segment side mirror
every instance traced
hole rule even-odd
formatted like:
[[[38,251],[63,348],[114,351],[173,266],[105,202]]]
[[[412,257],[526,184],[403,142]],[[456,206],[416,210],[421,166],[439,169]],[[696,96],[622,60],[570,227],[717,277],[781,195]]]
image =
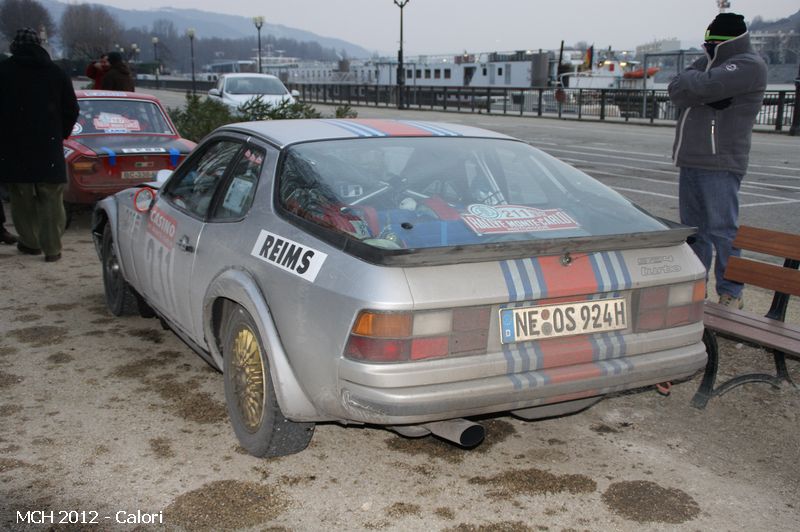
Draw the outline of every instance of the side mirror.
[[[156,182],[160,184],[164,183],[168,180],[172,173],[172,171],[167,169],[162,169],[157,172],[156,177]]]
[[[213,88],[208,91],[209,96],[220,97],[221,97],[221,94],[218,88]]]
[[[134,208],[137,212],[142,213],[149,211],[153,204],[157,193],[151,188],[145,187],[140,189],[134,194],[133,198]]]
[[[290,91],[291,96],[295,98],[299,98],[300,96],[300,92],[297,90],[295,89]]]

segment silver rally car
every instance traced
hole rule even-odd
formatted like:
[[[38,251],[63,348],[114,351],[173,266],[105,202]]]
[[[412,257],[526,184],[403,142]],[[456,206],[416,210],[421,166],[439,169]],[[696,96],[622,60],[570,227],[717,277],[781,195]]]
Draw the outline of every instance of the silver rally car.
[[[316,422],[381,425],[412,438],[432,433],[467,447],[482,440],[483,428],[465,417],[505,412],[530,420],[582,410],[608,393],[685,378],[705,366],[702,315],[706,272],[685,242],[692,230],[654,217],[592,178],[517,139],[473,127],[414,121],[326,119],[231,124],[215,131],[171,174],[158,182],[127,189],[101,201],[94,212],[93,235],[102,264],[107,305],[114,314],[155,315],[223,375],[230,421],[242,446],[255,456],[285,455],[306,448]]]

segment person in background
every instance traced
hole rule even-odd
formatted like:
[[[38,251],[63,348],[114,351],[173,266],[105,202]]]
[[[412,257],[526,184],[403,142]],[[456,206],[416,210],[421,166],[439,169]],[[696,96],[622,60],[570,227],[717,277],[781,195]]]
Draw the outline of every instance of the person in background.
[[[64,230],[66,217],[63,204],[63,188],[67,178],[63,152],[63,140],[69,136],[79,113],[79,109],[71,80],[67,74],[53,62],[41,43],[38,33],[29,27],[18,29],[10,47],[12,56],[0,64],[0,123],[14,126],[0,128],[0,181],[9,185],[12,217],[18,236],[17,248],[22,254],[37,255],[44,252],[46,263],[61,259],[61,237]]]
[[[108,60],[110,65],[109,69],[105,74],[103,78],[101,88],[104,90],[134,92],[135,88],[132,73],[128,65],[123,60],[122,55],[115,51],[108,54]]]
[[[691,247],[709,272],[714,251],[716,251],[715,271],[716,287],[720,304],[741,309],[743,284],[723,279],[729,256],[740,256],[740,250],[732,246],[738,228],[739,188],[748,167],[752,130],[757,115],[761,108],[767,80],[766,62],[754,51],[742,14],[720,13],[707,28],[704,46],[706,54],[670,82],[668,89],[670,99],[681,111],[677,125],[672,157],[680,170],[679,185],[680,222],[698,229]]]
[[[103,79],[110,66],[107,54],[103,54],[98,60],[91,63],[87,66],[85,75],[93,80],[93,89],[98,90],[102,88]]]
[[[3,203],[3,201],[7,200],[7,191],[4,184],[0,183],[0,243],[4,244],[11,245],[17,242],[17,238],[4,227],[6,220]]]

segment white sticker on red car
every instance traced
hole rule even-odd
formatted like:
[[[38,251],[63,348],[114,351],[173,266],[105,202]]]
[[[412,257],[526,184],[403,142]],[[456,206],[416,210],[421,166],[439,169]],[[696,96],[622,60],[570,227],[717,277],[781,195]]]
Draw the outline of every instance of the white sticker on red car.
[[[461,214],[462,219],[477,235],[490,234],[503,234],[548,231],[579,228],[579,224],[562,209],[540,209],[518,205],[498,205],[472,204],[467,209],[467,213]]]
[[[165,153],[168,151],[162,147],[142,147],[140,148],[124,148],[120,150],[122,153],[131,154],[158,153]]]
[[[130,119],[118,114],[102,112],[97,117],[93,119],[93,124],[95,129],[107,132],[117,132],[140,131],[141,127],[138,121],[134,119]]]
[[[83,126],[78,122],[76,122],[73,126],[72,130],[71,135],[77,135],[81,133],[83,129]]]
[[[261,231],[251,252],[252,256],[269,263],[281,269],[296,275],[310,282],[314,282],[327,257],[327,254],[265,230]]]

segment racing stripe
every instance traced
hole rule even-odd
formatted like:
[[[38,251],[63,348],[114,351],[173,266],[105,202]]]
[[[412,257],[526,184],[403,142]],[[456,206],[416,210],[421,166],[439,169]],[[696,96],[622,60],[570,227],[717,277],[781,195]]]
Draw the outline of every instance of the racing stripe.
[[[462,136],[462,134],[456,132],[437,125],[425,122],[414,121],[406,120],[400,122],[402,122],[413,126],[420,129],[427,131],[431,134],[438,136]]]
[[[526,265],[524,259],[516,259],[514,262],[522,285],[523,291],[523,295],[522,299],[527,300],[534,299],[533,288],[532,290],[531,279],[526,269]]]
[[[567,266],[562,265],[560,256],[553,256],[543,257],[538,259],[543,282],[542,286],[547,288],[546,297],[558,297],[578,294],[595,293],[598,289],[598,283],[591,260],[587,260],[587,255],[583,254],[573,255],[571,263]]]
[[[350,132],[362,137],[384,137],[389,135],[379,130],[367,126],[353,120],[337,120],[333,119],[328,121],[328,123],[335,125]]]
[[[421,128],[416,123],[396,121],[381,119],[360,119],[357,123],[361,125],[367,126],[391,136],[431,136],[435,134],[428,129]]]

